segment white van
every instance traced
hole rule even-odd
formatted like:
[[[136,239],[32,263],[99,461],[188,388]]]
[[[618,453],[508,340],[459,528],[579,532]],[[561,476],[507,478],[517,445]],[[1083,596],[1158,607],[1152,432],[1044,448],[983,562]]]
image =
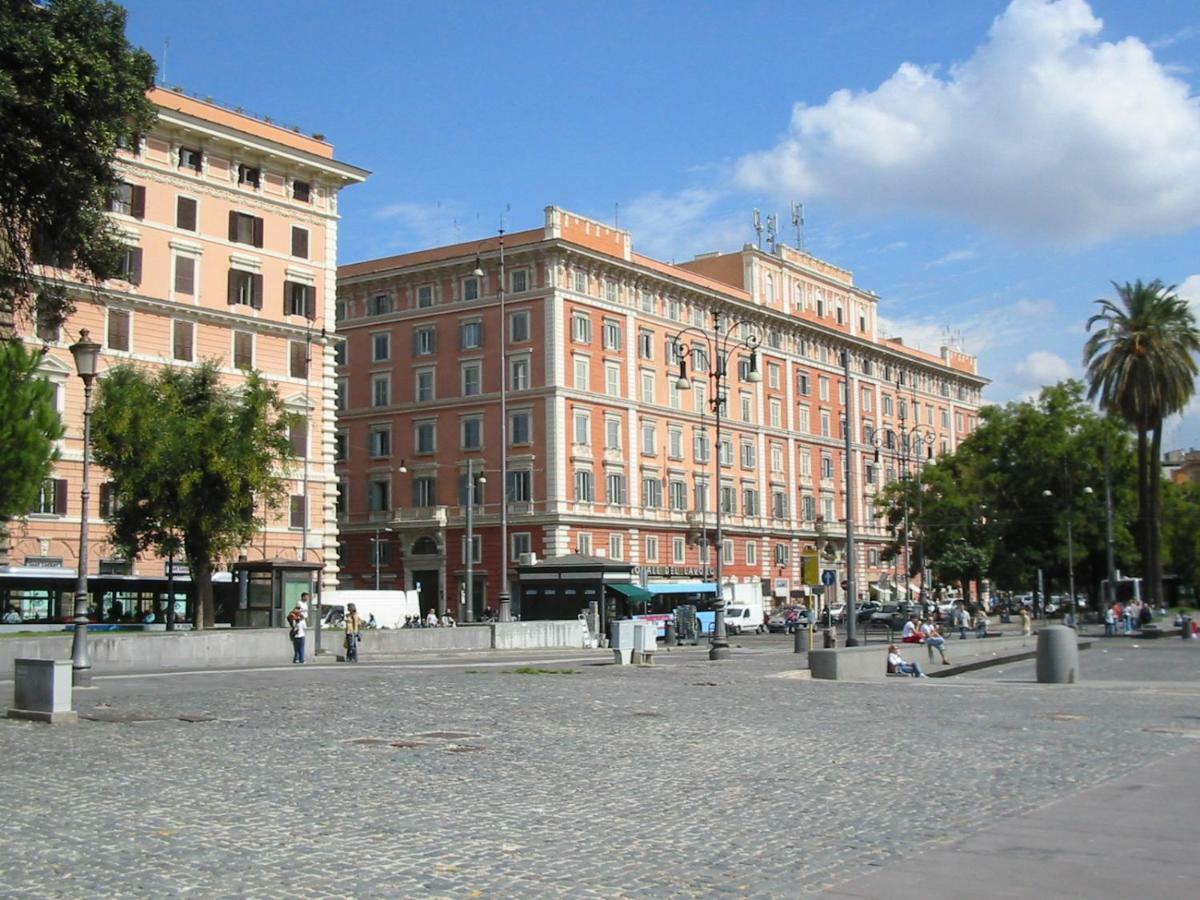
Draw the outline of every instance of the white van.
[[[419,591],[373,590],[335,590],[324,593],[320,598],[325,623],[339,622],[344,615],[347,604],[352,603],[365,624],[373,614],[379,628],[402,628],[407,617],[420,617]]]
[[[726,631],[733,634],[750,633],[762,633],[765,628],[764,605],[760,584],[727,584],[723,590],[726,606],[725,619]]]

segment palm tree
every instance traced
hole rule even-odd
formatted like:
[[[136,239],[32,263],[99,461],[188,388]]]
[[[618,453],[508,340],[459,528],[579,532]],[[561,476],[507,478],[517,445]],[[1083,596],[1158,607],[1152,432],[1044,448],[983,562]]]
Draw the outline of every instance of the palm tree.
[[[1099,397],[1102,409],[1119,416],[1138,431],[1138,488],[1141,538],[1148,599],[1156,606],[1162,602],[1162,578],[1160,554],[1160,470],[1162,425],[1165,418],[1184,409],[1193,394],[1197,365],[1194,355],[1200,351],[1200,332],[1187,302],[1176,295],[1174,290],[1157,279],[1146,285],[1140,280],[1122,285],[1113,282],[1119,301],[1096,300],[1102,311],[1088,319],[1087,330],[1100,323],[1102,327],[1085,342],[1084,357],[1089,383],[1088,399]]]

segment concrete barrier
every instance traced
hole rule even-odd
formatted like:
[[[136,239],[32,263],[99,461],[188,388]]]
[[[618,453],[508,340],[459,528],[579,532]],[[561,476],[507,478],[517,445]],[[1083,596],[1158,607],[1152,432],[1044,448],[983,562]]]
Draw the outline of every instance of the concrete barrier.
[[[89,632],[88,643],[94,672],[274,664],[290,661],[292,649],[286,628],[269,629],[216,629],[197,632]],[[577,620],[477,624],[450,628],[386,629],[363,631],[359,657],[399,656],[407,653],[578,648],[584,647],[584,630]],[[16,658],[51,659],[70,659],[72,637],[68,635],[0,639],[0,672],[12,672]],[[344,653],[344,632],[339,629],[322,629],[322,649],[335,656]],[[306,654],[311,661],[315,646],[315,632],[310,628],[306,642]]]
[[[72,665],[70,660],[34,659],[16,659],[14,667],[14,706],[6,711],[9,718],[29,719],[55,724],[76,722],[78,718],[72,707]]]
[[[1040,629],[1037,642],[1036,676],[1039,683],[1073,684],[1079,680],[1078,641],[1074,630],[1062,625],[1050,625]]]
[[[887,644],[877,643],[850,648],[813,649],[807,654],[813,679],[868,681],[886,679]],[[1037,636],[1013,636],[983,640],[947,641],[946,647],[947,655],[952,661],[952,669],[961,666],[979,666],[1035,653],[1037,645]],[[898,645],[902,654],[909,662],[916,661],[929,673],[935,674],[940,667],[926,662],[926,649],[920,644]]]

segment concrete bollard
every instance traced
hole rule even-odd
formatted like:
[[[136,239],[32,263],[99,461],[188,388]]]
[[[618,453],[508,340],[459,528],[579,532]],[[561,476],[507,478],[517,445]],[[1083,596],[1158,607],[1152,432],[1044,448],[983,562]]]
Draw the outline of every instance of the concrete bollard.
[[[1073,630],[1063,625],[1049,625],[1041,628],[1038,633],[1036,665],[1037,681],[1041,683],[1073,684],[1079,681],[1077,636]]]
[[[1183,615],[1181,622],[1180,630],[1181,632],[1181,636],[1185,641],[1191,638],[1191,630],[1192,618]]]
[[[79,718],[72,708],[72,660],[38,659],[19,658],[14,661],[14,706],[7,711],[7,717],[37,720],[54,724],[76,722]]]
[[[809,632],[807,629],[797,628],[794,634],[794,653],[806,653],[810,648]]]
[[[665,624],[664,642],[668,648],[677,643],[675,632],[675,627],[673,621],[667,620]]]
[[[823,634],[823,645],[824,649],[836,649],[837,643],[835,633],[832,628],[827,628]]]

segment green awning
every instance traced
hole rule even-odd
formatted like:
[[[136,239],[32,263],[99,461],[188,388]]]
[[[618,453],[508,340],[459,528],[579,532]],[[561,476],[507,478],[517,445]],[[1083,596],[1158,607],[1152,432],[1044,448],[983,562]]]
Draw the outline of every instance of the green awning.
[[[648,602],[652,599],[652,595],[648,591],[637,585],[632,584],[618,583],[617,584],[609,583],[607,587],[621,594],[632,602],[643,604]]]

